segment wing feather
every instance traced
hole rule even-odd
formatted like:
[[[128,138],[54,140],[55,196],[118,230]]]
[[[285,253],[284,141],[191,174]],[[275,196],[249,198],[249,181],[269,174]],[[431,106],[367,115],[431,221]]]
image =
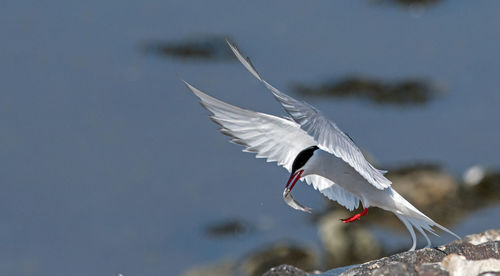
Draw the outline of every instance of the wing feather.
[[[327,119],[316,109],[307,103],[297,100],[279,91],[264,80],[257,71],[248,58],[244,58],[236,47],[228,41],[229,45],[236,56],[246,69],[266,86],[280,103],[286,111],[303,130],[313,137],[321,149],[331,153],[340,158],[352,167],[370,183],[378,189],[384,189],[391,186],[391,181],[384,177],[385,172],[374,168],[365,158],[362,153],[352,140],[331,121]]]
[[[265,158],[270,162],[276,162],[290,171],[295,157],[302,150],[308,147],[316,144],[313,138],[300,128],[298,124],[293,121],[282,118],[237,107],[221,101],[206,94],[187,83],[185,83],[190,90],[200,99],[200,104],[213,114],[209,118],[221,127],[220,132],[230,137],[232,142],[240,144],[244,146],[244,151],[257,153],[257,158]]]

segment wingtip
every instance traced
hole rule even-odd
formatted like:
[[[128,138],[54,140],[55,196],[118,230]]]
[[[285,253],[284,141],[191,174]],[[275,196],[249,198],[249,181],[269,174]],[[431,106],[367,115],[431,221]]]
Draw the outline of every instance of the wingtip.
[[[192,87],[188,82],[181,78],[180,80],[185,84],[183,85],[187,85],[185,86],[189,88]]]
[[[225,40],[228,45],[232,48],[235,47],[233,41],[232,43],[228,37],[225,37]]]
[[[240,54],[241,56],[240,52],[235,44],[236,43],[231,42],[228,38],[225,38],[225,40],[228,45],[233,53],[237,58]]]
[[[200,97],[199,94],[202,93],[201,91],[196,88],[186,81],[182,79],[181,80],[192,93],[199,97]]]
[[[233,42],[228,38],[226,36],[225,40],[228,45],[236,56],[241,55],[241,51],[238,48],[236,44],[236,43]]]
[[[263,82],[262,78],[252,63],[249,57],[244,57],[243,55],[236,45],[233,43],[227,38],[226,37],[226,41],[232,51],[236,57],[249,72],[260,81]]]

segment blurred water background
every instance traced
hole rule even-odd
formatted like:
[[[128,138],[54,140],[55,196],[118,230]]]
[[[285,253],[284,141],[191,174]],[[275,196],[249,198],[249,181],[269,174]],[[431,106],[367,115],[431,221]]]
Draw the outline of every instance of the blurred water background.
[[[287,172],[243,152],[239,146],[228,143],[180,80],[184,79],[217,98],[246,108],[277,115],[285,115],[269,93],[228,54],[222,38],[228,37],[237,43],[271,84],[320,108],[372,156],[379,168],[394,168],[417,163],[437,163],[458,179],[468,167],[478,164],[495,169],[500,167],[500,93],[499,89],[500,55],[500,1],[427,1],[423,4],[409,4],[405,1],[258,1],[179,1],[3,1],[0,5],[0,226],[0,275],[178,275],[196,265],[243,259],[250,252],[281,240],[322,251],[313,216],[290,209],[281,199]],[[337,97],[304,93],[298,86],[345,85],[364,85],[377,90],[415,82],[425,100],[384,101],[358,95]],[[500,226],[500,208],[495,204],[468,214],[448,227],[462,235]],[[295,197],[318,213],[329,207],[320,194],[303,184],[294,189]],[[394,250],[411,246],[407,232],[393,230],[388,238],[383,225],[372,227],[385,246]],[[451,237],[444,235],[435,243],[451,241]],[[456,200],[451,208],[460,208],[461,200]]]

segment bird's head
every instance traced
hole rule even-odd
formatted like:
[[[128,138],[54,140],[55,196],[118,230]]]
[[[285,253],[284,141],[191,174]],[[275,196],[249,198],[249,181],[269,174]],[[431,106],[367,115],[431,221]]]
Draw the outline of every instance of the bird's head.
[[[314,152],[319,148],[316,146],[311,146],[301,151],[296,157],[293,163],[292,168],[291,175],[286,185],[285,194],[288,195],[294,186],[297,181],[302,177],[310,174],[308,161],[310,161],[314,154]]]

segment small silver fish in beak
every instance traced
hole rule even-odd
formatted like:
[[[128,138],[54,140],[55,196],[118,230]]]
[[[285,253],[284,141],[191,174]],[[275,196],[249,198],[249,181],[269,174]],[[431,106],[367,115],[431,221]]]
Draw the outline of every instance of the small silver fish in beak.
[[[298,210],[310,213],[312,209],[303,205],[296,201],[290,193],[294,186],[296,182],[300,179],[302,174],[305,170],[300,170],[298,171],[297,171],[291,175],[283,192],[283,198],[286,203],[291,207],[297,210]]]
[[[291,194],[289,189],[287,188],[286,187],[283,193],[283,198],[286,203],[291,207],[297,210],[298,210],[310,213],[312,209],[308,207],[304,206],[295,200]]]

